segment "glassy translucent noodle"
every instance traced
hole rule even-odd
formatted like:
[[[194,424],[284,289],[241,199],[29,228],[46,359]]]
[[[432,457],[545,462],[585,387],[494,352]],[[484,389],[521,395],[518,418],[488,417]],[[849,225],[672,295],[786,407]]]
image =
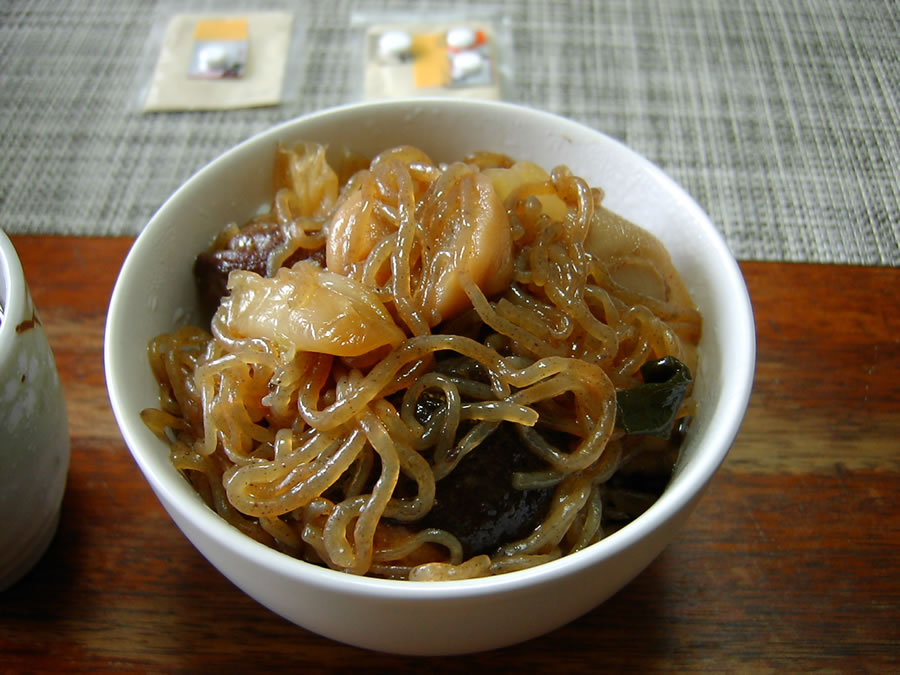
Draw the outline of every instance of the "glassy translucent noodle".
[[[460,579],[507,572],[554,560],[596,542],[638,514],[623,504],[646,503],[613,478],[642,462],[670,472],[679,436],[669,443],[625,434],[616,424],[617,391],[640,385],[642,364],[673,355],[695,372],[702,321],[666,252],[654,237],[602,207],[602,192],[561,166],[550,171],[489,152],[443,166],[415,147],[391,148],[353,171],[330,167],[323,147],[307,144],[279,150],[271,210],[255,219],[255,226],[279,233],[264,274],[235,270],[208,330],[186,326],[154,339],[148,353],[160,389],[160,408],[142,412],[146,424],[171,445],[171,458],[213,509],[252,538],[299,558],[346,572],[415,580]],[[441,484],[503,427],[508,428],[532,459],[529,468],[512,472],[509,490],[552,490],[552,497],[528,534],[469,555],[454,532],[427,524]],[[696,403],[688,395],[677,417],[689,418]],[[231,225],[213,246],[220,247],[242,227]]]

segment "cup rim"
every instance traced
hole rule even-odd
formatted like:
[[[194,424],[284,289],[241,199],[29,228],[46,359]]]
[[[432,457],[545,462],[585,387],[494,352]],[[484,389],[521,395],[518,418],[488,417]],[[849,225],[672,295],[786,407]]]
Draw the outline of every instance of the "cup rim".
[[[15,328],[16,317],[21,317],[25,309],[25,294],[20,291],[24,288],[24,274],[19,257],[13,244],[4,230],[0,228],[0,363],[5,362],[8,352],[12,347],[12,338],[15,334]]]

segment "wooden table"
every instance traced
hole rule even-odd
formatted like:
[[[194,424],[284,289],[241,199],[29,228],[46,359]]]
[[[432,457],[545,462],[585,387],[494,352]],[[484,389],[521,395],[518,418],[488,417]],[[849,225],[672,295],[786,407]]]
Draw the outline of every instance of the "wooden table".
[[[466,671],[479,667],[579,672],[635,670],[897,670],[900,660],[900,270],[793,264],[743,263],[756,314],[758,342],[757,380],[744,425],[729,457],[682,534],[642,575],[608,602],[570,625],[522,645],[484,654],[446,659],[426,666]],[[0,671],[177,671],[262,670],[273,667],[412,673],[425,666],[422,660],[372,653],[334,643],[288,623],[245,596],[201,557],[170,521],[144,481],[120,437],[108,404],[103,372],[102,347],[106,307],[117,272],[132,240],[17,236],[13,238],[56,356],[67,397],[72,443],[72,460],[59,533],[46,556],[24,580],[0,596]]]

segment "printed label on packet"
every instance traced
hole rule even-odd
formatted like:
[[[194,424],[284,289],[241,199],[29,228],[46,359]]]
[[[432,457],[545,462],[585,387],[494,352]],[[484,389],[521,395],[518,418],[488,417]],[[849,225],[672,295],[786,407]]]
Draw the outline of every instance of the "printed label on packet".
[[[485,31],[462,26],[458,26],[444,32],[419,34],[413,39],[412,50],[415,55],[414,68],[414,80],[416,88],[490,86],[493,82],[490,47]]]
[[[195,26],[193,47],[188,72],[189,77],[203,79],[235,79],[243,76],[247,60],[248,46],[248,37],[247,20],[242,18],[198,20]]]
[[[369,27],[365,82],[366,98],[398,97],[418,94],[499,98],[492,28],[488,25],[459,22],[446,24],[409,24],[377,25]]]

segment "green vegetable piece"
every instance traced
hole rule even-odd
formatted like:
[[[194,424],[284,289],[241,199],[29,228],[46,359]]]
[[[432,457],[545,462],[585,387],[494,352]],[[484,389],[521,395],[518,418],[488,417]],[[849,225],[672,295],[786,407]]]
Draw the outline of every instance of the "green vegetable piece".
[[[676,414],[680,408],[692,380],[689,368],[674,356],[668,356],[660,360],[644,364],[640,369],[645,382],[635,387],[617,392],[617,414],[616,425],[629,434],[648,434],[668,439],[672,430]]]

